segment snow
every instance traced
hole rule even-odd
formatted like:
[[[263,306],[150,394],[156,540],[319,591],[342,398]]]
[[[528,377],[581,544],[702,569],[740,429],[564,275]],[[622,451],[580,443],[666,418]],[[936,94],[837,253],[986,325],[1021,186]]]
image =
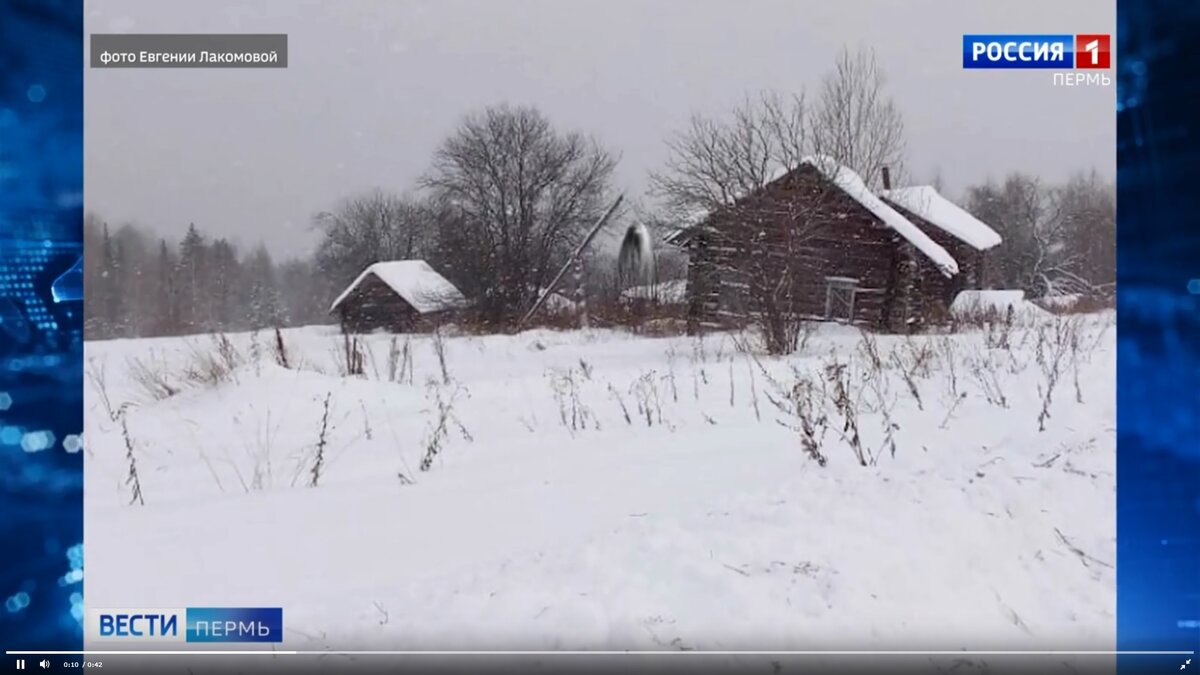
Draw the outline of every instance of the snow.
[[[208,336],[88,342],[85,441],[88,604],[95,607],[283,606],[286,649],[1051,649],[1114,649],[1115,632],[1115,392],[1113,312],[1086,317],[1087,349],[1075,367],[1086,387],[1080,404],[1064,377],[1045,432],[1037,429],[1041,375],[1031,339],[1012,338],[1010,351],[988,347],[984,333],[874,338],[885,366],[880,382],[893,406],[895,454],[884,449],[884,417],[865,399],[858,425],[876,464],[859,467],[835,417],[821,445],[826,467],[807,457],[788,417],[770,404],[802,374],[821,386],[830,359],[862,369],[863,335],[848,326],[820,326],[801,353],[784,359],[748,354],[736,348],[736,336],[649,338],[601,330],[444,338],[446,373],[442,373],[434,336],[397,336],[411,351],[415,373],[394,379],[386,373],[393,336],[364,336],[366,376],[339,376],[340,336],[332,326],[283,330],[291,370],[274,364],[270,341],[249,333],[229,336],[242,358],[229,380],[217,385],[186,384],[184,374],[196,353],[212,347]],[[124,432],[106,413],[128,402],[126,425],[146,503],[131,506]],[[130,364],[144,362],[183,390],[163,401],[147,396]],[[452,399],[453,421],[430,471],[418,471],[444,402]],[[916,403],[896,363],[909,363],[928,346],[932,365],[913,379],[923,402]],[[328,399],[330,403],[320,485],[308,486]],[[1008,398],[1003,406],[990,403],[975,371],[990,373]],[[865,397],[857,371],[849,381]]]
[[[367,267],[342,294],[333,301],[329,311],[336,309],[342,301],[348,297],[368,275],[375,275],[420,313],[427,313],[464,306],[467,300],[458,289],[423,260],[379,261]]]
[[[1001,237],[991,228],[968,212],[944,197],[932,186],[925,185],[888,190],[881,193],[884,197],[980,251],[992,248],[1002,243]]]
[[[1046,307],[1060,308],[1073,306],[1083,298],[1082,294],[1074,293],[1062,293],[1064,294],[1049,295],[1038,298],[1037,302]]]
[[[650,299],[667,304],[678,304],[686,301],[687,281],[683,279],[665,281],[657,284],[631,287],[622,291],[621,296],[624,300],[641,299]]]
[[[1018,315],[1024,316],[1033,315],[1039,315],[1044,316],[1050,314],[1046,310],[1027,300],[1023,291],[1019,290],[964,290],[957,295],[951,305],[950,312],[959,314],[996,313],[1005,314],[1011,309]]]

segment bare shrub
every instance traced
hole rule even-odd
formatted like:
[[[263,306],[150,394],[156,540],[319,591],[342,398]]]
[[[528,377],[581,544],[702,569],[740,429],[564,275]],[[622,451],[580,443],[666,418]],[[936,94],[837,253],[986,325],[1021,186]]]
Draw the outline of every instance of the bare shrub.
[[[921,370],[927,367],[922,360],[923,356],[915,357],[903,354],[900,350],[896,350],[891,353],[891,358],[907,387],[908,391],[915,401],[919,410],[924,411],[924,406],[917,380]]]
[[[999,373],[1001,366],[992,359],[988,351],[977,349],[975,353],[969,356],[966,362],[970,379],[976,384],[988,403],[1003,408],[1008,408],[1008,402]]]
[[[615,399],[619,406],[623,416],[628,425],[632,425],[632,418],[623,398],[618,390],[610,383],[608,387],[611,396]]]
[[[833,360],[826,363],[824,367],[824,375],[826,380],[832,387],[828,395],[835,409],[842,419],[840,434],[854,453],[856,459],[861,466],[869,466],[858,425],[858,401],[852,390],[852,379],[849,371],[850,365]]]
[[[770,403],[778,410],[787,416],[787,420],[778,420],[779,424],[798,433],[803,451],[820,466],[824,467],[828,460],[821,451],[829,420],[825,412],[823,403],[824,397],[823,387],[819,389],[812,379],[793,368],[794,382],[789,386],[785,386],[774,377],[759,363],[760,369],[769,387],[764,394]]]
[[[675,373],[675,363],[677,356],[676,343],[672,341],[667,351],[667,373],[665,377],[670,390],[673,402],[678,403],[678,392]]]
[[[358,336],[343,332],[340,348],[335,351],[337,358],[337,363],[340,375],[344,377],[360,377],[365,375],[365,357]]]
[[[949,338],[942,338],[937,341],[937,349],[939,353],[945,375],[945,381],[950,398],[955,399],[959,398],[958,351],[953,340]]]
[[[879,350],[877,339],[872,335],[863,331],[858,344],[858,352],[863,357],[867,364],[868,372],[875,373],[882,373],[885,367],[884,362]]]
[[[656,423],[661,425],[665,423],[662,411],[661,401],[656,381],[655,373],[652,369],[638,377],[631,386],[630,392],[635,398],[637,410],[640,416],[645,420],[648,427],[652,426]]]
[[[330,413],[330,403],[333,392],[329,392],[325,398],[323,404],[323,411],[318,438],[315,448],[313,461],[310,473],[309,487],[318,487],[325,460],[325,452],[328,440]]]
[[[442,379],[442,384],[447,385],[451,383],[451,377],[449,372],[447,363],[445,337],[440,327],[433,331],[432,336],[432,344],[437,360]]]
[[[211,344],[206,348],[194,342],[189,342],[190,358],[184,370],[184,377],[190,382],[201,385],[214,386],[235,380],[235,372],[245,361],[226,334],[218,333],[210,336]]]
[[[112,406],[111,399],[108,390],[108,384],[106,368],[103,362],[99,362],[94,358],[89,358],[86,367],[86,373],[89,380],[92,384],[98,395],[108,417],[115,420],[115,411]]]
[[[462,385],[456,385],[446,394],[447,387],[440,386],[435,382],[430,382],[427,389],[427,395],[433,397],[434,409],[434,422],[430,425],[428,435],[425,442],[425,452],[418,469],[423,472],[430,470],[434,461],[444,448],[448,441],[449,433],[452,427],[457,429],[465,441],[472,442],[473,438],[467,429],[458,418],[454,410],[460,396],[470,394]]]
[[[954,310],[951,319],[951,332],[958,332],[964,328],[973,328],[981,330],[985,337],[985,343],[989,348],[1010,350],[1012,346],[1011,338],[1013,330],[1017,323],[1017,319],[1014,306],[1010,305],[1005,308],[994,306],[980,306]]]
[[[939,428],[944,430],[948,428],[950,422],[953,418],[954,414],[962,401],[966,399],[966,392],[964,392],[960,395],[954,396],[951,404],[947,410],[946,414],[939,426]]]
[[[176,384],[168,373],[168,365],[160,358],[156,358],[155,352],[151,351],[146,359],[131,356],[127,358],[126,363],[130,379],[152,400],[164,400],[181,392],[182,387]],[[112,409],[106,393],[102,399],[112,415]]]
[[[402,345],[398,342],[398,338],[393,336],[389,343],[387,372],[389,382],[406,382],[412,385],[413,379],[413,367],[411,338],[406,335]]]
[[[550,383],[559,411],[562,424],[573,432],[586,429],[590,423],[596,430],[600,428],[599,420],[591,409],[583,403],[580,393],[580,383],[577,374],[583,372],[570,368],[564,371],[552,371],[549,375]]]
[[[124,404],[117,411],[117,420],[120,424],[123,439],[126,450],[126,458],[128,469],[125,483],[131,488],[131,496],[130,505],[136,503],[140,505],[145,505],[134,449],[134,443],[128,425],[128,411],[132,404]]]
[[[1035,350],[1036,359],[1045,381],[1037,386],[1042,405],[1038,418],[1039,431],[1046,430],[1046,421],[1051,417],[1050,410],[1053,400],[1053,394],[1066,366],[1065,360],[1069,354],[1077,354],[1080,342],[1080,330],[1078,318],[1069,318],[1057,317],[1051,324],[1039,326],[1037,330],[1037,340]],[[1076,390],[1078,399],[1082,402],[1082,393],[1076,380]]]
[[[897,451],[894,432],[900,428],[893,418],[892,413],[897,403],[897,397],[892,394],[888,376],[874,339],[865,334],[860,343],[860,352],[866,355],[865,364],[854,377],[861,385],[858,392],[861,398],[861,406],[864,410],[879,415],[883,436],[881,447],[869,455],[870,464],[874,465],[885,450],[894,458]],[[892,358],[921,409],[920,393],[916,390],[915,378],[918,370],[929,367],[922,356],[910,359],[902,357],[900,351],[893,351]]]

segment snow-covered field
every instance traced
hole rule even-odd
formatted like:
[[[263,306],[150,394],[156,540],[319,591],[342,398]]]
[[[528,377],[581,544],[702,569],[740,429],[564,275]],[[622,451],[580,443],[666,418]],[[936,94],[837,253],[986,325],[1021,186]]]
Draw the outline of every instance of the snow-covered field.
[[[288,367],[279,366],[274,333],[229,335],[227,377],[213,336],[97,342],[87,344],[86,493],[87,601],[94,607],[283,606],[287,649],[1110,649],[1115,644],[1115,338],[1113,313],[1073,318],[1043,317],[1008,334],[978,330],[955,335],[867,338],[849,327],[821,326],[795,356],[775,359],[741,349],[736,335],[651,339],[613,331],[523,333],[510,337],[365,337],[364,376],[343,377],[345,346],[333,328],[283,330]],[[217,373],[217,384],[188,383],[187,369]],[[158,399],[142,383],[158,378],[175,393]],[[1047,418],[1039,413],[1054,378]],[[145,504],[130,504],[136,484]]]

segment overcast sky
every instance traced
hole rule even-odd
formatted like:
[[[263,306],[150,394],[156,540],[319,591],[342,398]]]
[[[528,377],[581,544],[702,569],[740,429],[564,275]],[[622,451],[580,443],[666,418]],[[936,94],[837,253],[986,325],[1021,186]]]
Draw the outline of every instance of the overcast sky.
[[[966,186],[1019,169],[1056,181],[1079,169],[1095,168],[1108,178],[1115,174],[1115,87],[1052,87],[1050,72],[962,70],[962,33],[1115,33],[1115,3],[1102,0],[346,0],[87,0],[87,32],[281,32],[290,35],[287,70],[89,69],[86,76],[86,203],[110,223],[137,222],[175,240],[192,221],[212,235],[229,237],[244,248],[263,240],[278,258],[307,254],[315,240],[310,217],[348,195],[378,187],[401,193],[411,189],[438,144],[468,112],[499,102],[538,105],[558,127],[586,131],[620,154],[616,183],[635,197],[644,193],[647,173],[665,161],[664,139],[696,112],[720,114],[749,94],[769,89],[787,93],[814,88],[842,45],[874,47],[886,68],[890,90],[906,119],[909,165],[917,179],[929,180],[939,169],[950,196],[958,197]]]

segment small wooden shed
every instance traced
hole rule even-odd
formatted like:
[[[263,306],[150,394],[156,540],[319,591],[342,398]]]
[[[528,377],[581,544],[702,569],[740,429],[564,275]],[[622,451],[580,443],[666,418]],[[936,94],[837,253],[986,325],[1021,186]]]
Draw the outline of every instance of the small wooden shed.
[[[378,330],[393,332],[413,332],[427,330],[448,319],[455,312],[467,307],[467,300],[457,288],[423,260],[381,261],[370,265],[333,301],[329,311],[338,315],[343,329],[348,332],[368,332]]]

